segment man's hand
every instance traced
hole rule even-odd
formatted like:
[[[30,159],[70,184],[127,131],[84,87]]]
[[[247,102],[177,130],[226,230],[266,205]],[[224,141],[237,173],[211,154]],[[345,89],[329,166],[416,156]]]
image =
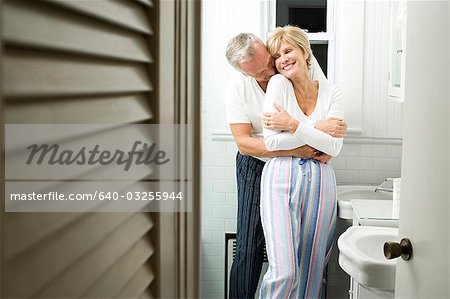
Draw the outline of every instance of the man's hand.
[[[303,145],[305,146],[302,146],[293,150],[292,149],[294,158],[295,157],[302,158],[314,158],[317,154],[318,151],[314,148],[313,148],[308,145]]]
[[[319,154],[321,155],[317,155],[312,158],[316,160],[317,160],[326,164],[328,164],[330,161],[332,157],[332,156],[329,155],[324,153]]]
[[[308,145],[305,145],[293,150],[293,154],[295,157],[302,158],[312,158],[321,162],[327,164],[331,161],[332,157],[332,156],[329,155],[321,152],[313,148]]]
[[[347,126],[344,120],[339,118],[333,117],[331,117],[315,125],[315,128],[319,130],[336,138],[341,138],[346,136],[347,128]]]
[[[273,104],[277,111],[275,112],[264,112],[262,118],[264,127],[269,129],[276,130],[288,131],[294,133],[298,126],[299,122],[290,116],[280,105]]]

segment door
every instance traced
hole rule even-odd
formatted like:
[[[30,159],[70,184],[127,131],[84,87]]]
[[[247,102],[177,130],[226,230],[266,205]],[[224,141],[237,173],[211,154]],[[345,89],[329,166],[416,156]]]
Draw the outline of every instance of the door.
[[[154,108],[158,100],[154,88],[156,79],[151,70],[156,67],[154,61],[157,40],[152,30],[157,26],[154,7],[146,1],[25,1],[1,0],[2,80],[3,121],[9,124],[120,124],[152,122],[158,115]],[[2,286],[0,298],[46,298],[105,297],[150,298],[158,293],[158,218],[148,213],[1,213]],[[60,181],[53,184],[60,186],[69,183]],[[82,175],[73,179],[86,179]]]
[[[194,194],[186,199],[192,202],[192,213],[5,213],[5,155],[0,156],[0,298],[197,298],[199,293],[199,185],[200,105],[200,1],[172,0],[85,1],[65,0],[26,1],[0,0],[1,29],[0,40],[1,79],[0,84],[0,148],[4,149],[5,124],[192,124],[194,131],[192,150],[180,149],[182,159],[175,159],[182,180],[176,180],[181,187],[187,186],[191,177]],[[129,180],[137,185],[141,182]],[[117,138],[122,136],[115,131]]]
[[[448,76],[449,42],[449,1],[408,1],[407,14],[407,39],[403,141],[402,186],[399,239],[406,237],[410,239],[413,247],[413,255],[410,261],[397,260],[396,287],[396,298],[449,298],[449,271],[450,265],[449,242],[449,177],[448,173],[449,157],[449,81]]]

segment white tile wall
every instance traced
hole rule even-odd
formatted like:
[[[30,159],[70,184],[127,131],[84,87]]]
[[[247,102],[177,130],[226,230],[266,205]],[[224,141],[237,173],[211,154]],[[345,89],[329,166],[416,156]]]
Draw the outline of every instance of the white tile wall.
[[[358,175],[358,170],[349,170],[335,169],[335,173],[337,181],[338,182],[341,184],[348,184],[357,183],[359,182]]]
[[[335,170],[338,184],[378,184],[387,177],[396,177],[400,175],[401,165],[401,145],[397,145],[389,143],[383,144],[378,144],[383,141],[371,140],[377,142],[377,144],[367,144],[368,141],[362,138],[360,144],[354,143],[356,138],[353,138],[352,143],[345,143],[339,156],[335,158],[331,162]]]
[[[235,204],[231,206],[215,206],[213,209],[213,217],[215,218],[232,219],[236,218],[237,209]]]
[[[387,146],[385,145],[380,145],[374,144],[376,145],[369,145],[364,144],[360,145],[360,156],[363,157],[386,157],[387,153]]]

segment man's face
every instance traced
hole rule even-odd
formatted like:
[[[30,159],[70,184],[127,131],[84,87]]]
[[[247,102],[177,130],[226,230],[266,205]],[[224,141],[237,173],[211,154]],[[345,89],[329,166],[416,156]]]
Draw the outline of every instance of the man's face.
[[[257,41],[254,45],[254,50],[255,52],[253,58],[245,61],[240,64],[240,66],[244,74],[252,77],[256,80],[261,83],[267,83],[271,77],[275,74],[273,60],[271,56],[264,45]]]

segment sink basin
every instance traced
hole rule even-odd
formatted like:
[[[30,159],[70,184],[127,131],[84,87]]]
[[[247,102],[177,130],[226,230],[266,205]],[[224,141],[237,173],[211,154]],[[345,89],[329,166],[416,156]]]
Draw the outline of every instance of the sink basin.
[[[395,278],[396,260],[388,260],[384,257],[383,250],[384,243],[388,241],[398,241],[398,228],[356,226],[352,226],[345,231],[338,239],[339,256],[339,264],[341,268],[361,285],[366,288],[375,291],[389,293],[394,293],[395,287]]]
[[[366,185],[338,185],[337,188],[338,214],[338,217],[342,219],[353,219],[353,210],[350,201],[353,199],[378,199],[385,200],[392,199],[392,193],[381,191],[376,193],[375,190],[376,186]]]

